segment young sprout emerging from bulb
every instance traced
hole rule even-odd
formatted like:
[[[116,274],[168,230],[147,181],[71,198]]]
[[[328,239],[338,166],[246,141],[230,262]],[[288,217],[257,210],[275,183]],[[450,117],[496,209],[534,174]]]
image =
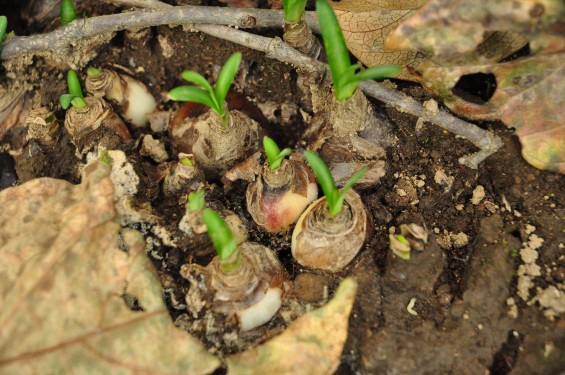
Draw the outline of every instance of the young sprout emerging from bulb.
[[[359,64],[351,64],[348,50],[340,27],[334,12],[333,11],[327,0],[316,0],[316,10],[320,24],[320,31],[323,39],[328,61],[337,99],[341,101],[350,98],[355,92],[359,83],[364,80],[381,79],[394,76],[402,71],[398,65],[384,65],[371,67],[355,73],[360,68]]]
[[[3,15],[1,16],[0,17],[0,47],[1,47],[4,40],[7,28],[7,17]]]
[[[345,198],[348,192],[359,179],[367,172],[368,168],[364,167],[354,174],[348,181],[340,192],[336,186],[334,179],[329,169],[323,160],[316,154],[310,151],[305,151],[305,156],[307,160],[314,172],[325,196],[328,210],[330,217],[334,217],[341,212]]]
[[[59,97],[59,102],[63,109],[68,109],[65,116],[65,128],[71,137],[72,142],[76,145],[78,156],[81,157],[87,153],[91,148],[101,146],[109,149],[113,149],[117,147],[125,140],[131,140],[131,135],[128,128],[120,118],[111,108],[108,104],[101,99],[89,96],[84,98],[80,83],[76,72],[70,70],[67,75],[68,94],[64,94]]]
[[[268,163],[271,171],[274,171],[279,168],[284,159],[292,153],[292,149],[286,148],[281,151],[277,144],[271,137],[265,136],[263,139],[263,144]]]
[[[236,52],[230,56],[224,65],[221,70],[214,88],[209,84],[205,77],[194,71],[185,71],[180,75],[187,81],[193,83],[198,86],[179,86],[169,91],[168,95],[172,100],[194,102],[208,106],[221,118],[224,128],[228,123],[229,113],[225,99],[237,72],[242,56],[241,52]]]
[[[184,71],[181,77],[197,86],[179,86],[169,91],[168,95],[172,100],[198,103],[211,109],[194,116],[183,116],[181,121],[172,125],[170,129],[173,146],[178,152],[193,154],[196,164],[208,178],[219,178],[227,171],[255,151],[259,140],[259,124],[251,118],[247,114],[236,109],[229,110],[226,100],[228,92],[237,72],[242,56],[239,51],[230,56],[222,68],[214,87],[208,83],[204,77],[195,71]],[[188,103],[180,108],[177,115],[185,113]]]
[[[61,0],[60,11],[60,16],[61,26],[65,26],[73,21],[77,18],[77,15],[76,10],[72,2],[72,0]]]
[[[86,105],[78,76],[74,70],[69,70],[67,74],[67,85],[69,93],[68,94],[64,94],[59,97],[59,102],[63,109],[67,109],[71,106],[78,109],[86,107]]]
[[[248,185],[246,193],[247,208],[255,223],[264,229],[273,233],[286,231],[298,218],[308,205],[316,199],[318,191],[314,174],[299,154],[292,155],[291,148],[286,148],[281,151],[275,141],[268,137],[264,137],[263,142],[267,161],[263,166],[257,179]],[[285,158],[291,154],[290,160]]]
[[[321,158],[312,152],[306,151],[305,156],[317,177],[325,196],[312,203],[300,217],[293,232],[291,247],[292,254],[296,261],[304,266],[331,272],[339,272],[351,262],[363,245],[367,236],[368,220],[365,208],[358,194],[350,188],[366,173],[367,169],[363,168],[353,175],[340,192],[335,185],[334,180],[328,168]]]
[[[284,293],[288,287],[286,275],[282,266],[273,251],[257,243],[245,242],[238,245],[231,231],[219,214],[209,208],[205,208],[202,213],[212,244],[218,254],[206,268],[212,278],[210,284],[214,290],[215,294],[212,308],[228,316],[237,316],[240,331],[247,331],[267,323],[281,306]]]

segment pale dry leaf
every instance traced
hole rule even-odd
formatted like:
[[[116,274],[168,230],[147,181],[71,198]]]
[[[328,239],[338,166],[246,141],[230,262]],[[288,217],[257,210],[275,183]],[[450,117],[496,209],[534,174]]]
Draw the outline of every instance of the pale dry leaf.
[[[144,251],[144,240],[138,232],[131,230],[123,232],[122,243],[128,252],[119,249],[119,230],[118,217],[114,207],[113,186],[109,176],[110,168],[100,161],[85,167],[81,185],[73,185],[65,181],[48,178],[37,179],[20,186],[0,191],[0,223],[0,251],[4,260],[0,264],[0,373],[13,374],[39,374],[46,373],[73,374],[107,373],[118,374],[147,373],[172,374],[200,374],[209,373],[219,366],[219,360],[207,352],[200,342],[175,328],[161,299],[161,288],[152,266]],[[132,311],[124,301],[124,295],[137,302],[143,311]]]
[[[515,128],[522,145],[522,155],[530,164],[540,169],[565,173],[565,35],[559,31],[565,18],[565,3],[561,0],[487,0],[480,4],[461,0],[431,0],[402,24],[389,38],[386,44],[398,48],[432,51],[434,56],[421,64],[417,69],[426,88],[442,98],[447,106],[456,112],[472,119],[501,120],[508,126]],[[500,61],[528,42],[531,55],[506,62]]]
[[[343,32],[348,49],[366,66],[372,66],[386,64],[397,64],[404,67],[408,65],[413,65],[423,57],[415,51],[385,50],[383,45],[386,38],[397,26],[425,2],[425,0],[410,0],[400,1],[378,0],[343,0],[339,2],[330,2],[334,10]]]
[[[333,374],[340,362],[340,357],[347,337],[349,317],[356,294],[357,284],[353,279],[349,278],[343,280],[331,301],[326,305],[299,318],[290,325],[285,332],[260,346],[232,356],[227,358],[228,374],[233,375],[256,374],[271,374],[284,375],[307,374],[312,375]]]
[[[401,24],[389,37],[386,43],[387,48],[429,51],[444,60],[461,62],[461,54],[476,59],[482,56],[474,54],[478,47],[480,53],[482,43],[491,44],[486,46],[490,53],[500,48],[507,52],[522,46],[528,41],[535,42],[532,51],[537,53],[544,44],[537,41],[539,34],[547,34],[551,29],[557,36],[559,32],[559,25],[565,14],[565,4],[560,0],[487,0],[479,3],[462,0],[431,0],[412,16]],[[488,41],[494,33],[498,33],[493,40]],[[490,59],[481,62],[494,61]],[[496,42],[496,47],[491,45]],[[501,41],[495,40],[501,37]]]
[[[480,65],[443,67],[431,66],[422,68],[422,74],[431,90],[438,93],[446,93],[443,98],[449,108],[472,119],[486,120],[500,119],[507,125],[516,129],[516,133],[522,145],[522,155],[529,164],[540,169],[565,173],[565,54],[553,54],[526,58],[505,63]],[[492,74],[496,77],[497,85],[492,97],[486,102],[480,103],[466,100],[452,92],[460,77],[477,73]]]

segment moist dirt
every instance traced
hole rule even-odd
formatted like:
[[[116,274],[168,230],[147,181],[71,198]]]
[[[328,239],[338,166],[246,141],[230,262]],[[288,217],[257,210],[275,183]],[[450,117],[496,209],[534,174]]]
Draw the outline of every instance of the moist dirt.
[[[520,145],[512,130],[498,123],[480,123],[503,139],[504,147],[474,170],[460,165],[457,158],[476,150],[471,144],[431,124],[417,125],[417,118],[397,112],[379,101],[370,100],[376,112],[385,116],[395,132],[395,143],[386,149],[387,172],[376,187],[359,191],[375,229],[358,256],[342,273],[330,274],[308,270],[294,262],[290,253],[290,232],[270,235],[256,226],[244,206],[246,182],[238,181],[225,193],[221,181],[206,181],[208,205],[216,209],[229,209],[238,215],[247,229],[249,238],[276,251],[294,284],[280,313],[265,327],[233,339],[234,326],[217,327],[217,335],[203,335],[183,307],[190,282],[179,274],[182,265],[192,262],[206,265],[212,257],[205,236],[189,238],[177,228],[184,213],[187,191],[163,194],[163,179],[176,157],[168,132],[147,128],[133,131],[133,140],[122,147],[140,180],[132,207],[151,207],[153,220],[129,225],[145,232],[149,254],[162,280],[166,301],[173,320],[203,341],[214,352],[225,355],[259,344],[281,331],[296,317],[327,302],[345,276],[353,276],[360,285],[349,323],[349,333],[337,374],[419,373],[424,374],[483,374],[487,370],[494,374],[553,374],[565,369],[565,322],[562,302],[565,279],[565,177],[530,167],[520,156]],[[142,30],[118,32],[107,44],[102,45],[88,66],[111,68],[132,75],[146,84],[158,102],[158,110],[174,114],[180,105],[166,100],[167,89],[183,84],[179,74],[186,69],[195,70],[214,82],[224,61],[235,51],[243,52],[243,61],[232,91],[240,94],[229,105],[256,115],[264,131],[284,147],[304,148],[302,136],[313,113],[297,73],[291,66],[266,58],[263,54],[199,33],[162,26]],[[56,155],[19,162],[7,150],[37,150],[25,143],[25,130],[15,126],[1,143],[2,188],[42,176],[64,178],[76,184],[82,163],[75,155],[67,134],[62,132]],[[67,68],[55,60],[39,57],[25,67],[26,83],[34,87],[33,103],[51,108],[62,125],[65,116],[57,97],[66,91],[64,78]],[[401,260],[389,251],[389,234],[399,231],[399,225],[413,223],[426,226],[430,238],[423,252],[414,252],[410,261]],[[141,154],[141,137],[148,133],[164,144],[169,159],[160,164]],[[420,86],[403,82],[391,82],[399,89],[421,101],[431,99]],[[523,271],[526,261],[521,255],[526,248],[538,253],[535,262],[541,270],[537,276]],[[118,10],[108,6],[91,11],[112,13]],[[261,35],[278,35],[278,30],[266,30]],[[529,248],[541,238],[542,246]],[[78,73],[84,78],[86,67]]]

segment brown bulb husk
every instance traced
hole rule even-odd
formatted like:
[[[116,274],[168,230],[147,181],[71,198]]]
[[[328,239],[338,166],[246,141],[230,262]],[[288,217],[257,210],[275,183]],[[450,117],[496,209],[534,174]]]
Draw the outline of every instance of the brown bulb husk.
[[[283,161],[279,168],[274,171],[270,170],[269,165],[265,163],[260,174],[256,180],[248,185],[246,195],[247,209],[256,224],[268,231],[273,233],[285,231],[296,221],[309,204],[317,198],[318,191],[315,177],[308,165],[301,160],[291,159]]]
[[[170,167],[163,183],[163,191],[166,196],[172,197],[177,195],[182,191],[186,192],[195,191],[204,186],[204,177],[202,172],[195,166],[186,165],[178,161],[170,163]]]
[[[213,309],[229,317],[236,315],[240,323],[240,329],[244,331],[255,328],[242,321],[248,311],[261,303],[270,290],[275,290],[279,292],[281,301],[289,287],[288,277],[282,265],[272,250],[257,243],[246,242],[239,245],[233,256],[238,257],[239,266],[230,271],[222,270],[222,261],[216,256],[206,268],[211,276],[210,284],[214,292]],[[272,316],[260,324],[266,323]],[[276,313],[276,309],[272,314]]]
[[[311,29],[306,25],[304,13],[298,22],[286,22],[285,20],[284,29],[283,40],[293,47],[297,49],[301,52],[314,59],[318,58],[321,52],[321,44],[317,38],[313,34]]]
[[[43,145],[50,145],[54,144],[60,127],[53,113],[45,107],[41,107],[30,111],[25,120],[25,122],[27,129],[27,140],[34,139]]]
[[[302,265],[310,268],[333,272],[339,272],[349,264],[357,254],[363,245],[367,236],[368,224],[367,213],[359,195],[351,189],[347,194],[344,202],[342,211],[334,217],[330,217],[326,201],[324,197],[312,203],[299,219],[295,227],[292,237],[291,251],[295,260]]]
[[[70,107],[66,113],[64,125],[77,149],[79,156],[86,154],[91,148],[101,145],[109,149],[117,148],[123,140],[131,140],[131,135],[127,127],[120,118],[103,99],[92,97],[86,97],[84,100],[88,106],[81,108]]]
[[[195,118],[188,117],[180,124],[171,129],[174,147],[176,151],[193,154],[198,167],[203,170],[207,177],[215,178],[220,177],[239,162],[251,155],[258,146],[259,134],[259,127],[258,123],[242,112],[235,110],[229,111],[229,123],[224,127],[219,116],[209,109],[203,114]]]
[[[156,107],[156,101],[144,84],[137,80],[129,76],[110,70],[102,69],[98,75],[94,76],[88,76],[85,81],[86,89],[89,94],[95,97],[100,98],[104,97],[117,103],[120,108],[121,115],[129,122],[138,127],[142,127],[148,123],[148,114],[154,111]]]

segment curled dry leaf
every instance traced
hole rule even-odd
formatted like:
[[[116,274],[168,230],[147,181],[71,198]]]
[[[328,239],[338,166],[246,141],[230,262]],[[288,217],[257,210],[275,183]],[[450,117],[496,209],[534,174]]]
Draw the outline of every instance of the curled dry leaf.
[[[164,374],[181,373],[200,374],[209,373],[219,366],[219,361],[208,353],[199,342],[174,327],[161,298],[161,288],[152,266],[144,251],[145,244],[140,234],[132,230],[123,231],[122,238],[127,251],[119,250],[119,231],[118,216],[114,207],[114,187],[109,177],[110,166],[96,161],[85,168],[81,185],[74,185],[65,181],[48,178],[36,179],[17,187],[0,191],[0,222],[9,224],[0,226],[0,250],[3,260],[0,264],[0,327],[0,372],[15,374],[44,373],[46,368],[53,373],[157,373]],[[125,303],[136,299],[143,311],[133,311]]]
[[[414,10],[422,6],[426,0],[403,0],[399,1],[385,0],[343,0],[339,2],[330,2],[342,29],[348,49],[365,65],[370,66],[385,64],[397,64],[401,66],[413,65],[420,61],[423,55],[413,51],[403,50],[385,50],[384,43],[387,36],[405,19],[412,14]],[[404,75],[408,73],[403,70]]]
[[[314,375],[333,374],[340,362],[340,358],[347,335],[349,317],[357,290],[357,284],[353,279],[347,278],[342,281],[332,300],[326,305],[303,316],[292,323],[285,332],[260,346],[242,353],[227,358],[228,371],[230,375],[257,374],[309,374]]]
[[[466,1],[433,0],[404,22],[389,39],[387,44],[396,48],[420,49],[434,52],[436,56],[418,68],[426,88],[439,95],[449,108],[471,119],[486,120],[502,120],[507,126],[515,128],[523,147],[522,155],[530,164],[540,169],[565,173],[565,37],[559,31],[565,16],[565,4],[559,0],[521,1],[501,0],[489,0],[479,5]],[[528,41],[531,55],[506,62],[499,61]],[[465,89],[465,82],[472,81],[487,82],[488,86],[484,88],[479,96]]]

